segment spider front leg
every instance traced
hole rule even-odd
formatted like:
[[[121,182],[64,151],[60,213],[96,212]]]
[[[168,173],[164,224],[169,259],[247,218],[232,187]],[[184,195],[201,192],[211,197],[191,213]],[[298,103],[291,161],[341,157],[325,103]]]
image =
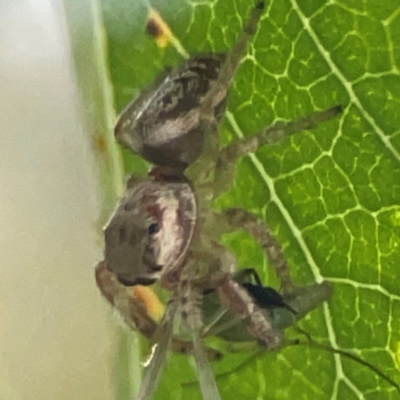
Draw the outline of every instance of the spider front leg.
[[[164,315],[160,325],[157,330],[157,346],[144,375],[139,392],[135,399],[136,400],[149,400],[157,389],[159,381],[163,371],[166,360],[166,355],[172,339],[174,323],[174,320],[178,305],[176,301],[171,300],[168,304]]]
[[[258,1],[252,11],[249,19],[232,50],[228,53],[226,58],[221,67],[217,81],[213,85],[201,101],[201,116],[214,116],[215,103],[219,103],[221,98],[225,98],[232,81],[247,49],[248,44],[256,32],[261,18],[262,13],[265,7],[264,1]]]
[[[105,261],[101,261],[96,267],[95,272],[96,282],[102,294],[108,301],[119,313],[123,317],[124,321],[132,330],[141,332],[144,336],[153,341],[154,341],[158,324],[149,314],[143,301],[133,299],[128,293],[127,288],[119,283],[115,275],[107,269]]]
[[[252,11],[250,17],[245,26],[232,50],[227,55],[221,66],[218,76],[200,102],[199,111],[193,110],[192,114],[199,112],[199,131],[205,133],[202,153],[200,157],[200,161],[189,167],[189,176],[196,177],[196,181],[204,181],[209,173],[214,167],[220,149],[219,146],[218,127],[222,114],[216,115],[215,111],[219,104],[223,104],[225,109],[225,101],[233,79],[246,52],[248,44],[256,32],[265,6],[264,1],[258,1]],[[188,121],[192,116],[188,112]]]
[[[244,229],[254,237],[262,247],[266,254],[272,267],[275,269],[276,274],[280,281],[284,292],[291,292],[293,289],[293,283],[287,260],[282,250],[281,246],[268,226],[264,221],[252,213],[244,209],[238,208],[233,208],[222,211],[222,214],[225,218],[231,230]]]
[[[159,324],[153,317],[152,314],[163,312],[163,307],[154,292],[148,287],[138,285],[132,288],[128,288],[119,283],[115,274],[108,270],[104,261],[97,265],[95,270],[96,282],[102,294],[107,300],[119,313],[128,327],[134,331],[138,331],[153,343],[157,343]],[[174,336],[170,344],[170,350],[176,353],[185,354],[189,354],[193,353],[193,346],[192,342],[180,339]],[[208,360],[220,360],[222,357],[222,353],[210,348],[206,348],[205,351]],[[128,290],[133,290],[135,294],[131,295]],[[156,309],[151,312],[150,308]],[[139,292],[139,288],[144,289]]]
[[[215,281],[215,286],[222,304],[224,304],[231,313],[240,320],[246,321],[247,329],[251,335],[255,338],[264,346],[270,350],[275,350],[281,346],[283,339],[283,330],[279,329],[275,327],[270,314],[255,303],[254,299],[246,289],[239,283],[238,283],[230,273],[222,273]]]
[[[191,251],[186,262],[181,270],[176,295],[181,304],[181,312],[182,318],[185,323],[186,328],[189,332],[193,342],[193,354],[197,367],[200,386],[204,399],[217,400],[221,400],[218,388],[211,367],[205,354],[205,347],[202,342],[201,337],[201,331],[203,327],[203,315],[201,306],[202,302],[201,286],[195,283],[196,274],[201,270],[201,260],[197,258],[193,251]]]
[[[280,121],[273,125],[250,137],[246,137],[231,144],[221,150],[216,158],[215,175],[213,185],[214,199],[230,189],[233,183],[235,176],[237,163],[240,158],[254,152],[259,148],[265,145],[272,145],[277,143],[287,137],[305,130],[313,129],[317,127],[322,123],[330,120],[336,116],[342,113],[342,106],[338,105],[322,111],[317,112],[301,118],[295,121],[287,122]]]
[[[219,304],[217,298],[211,293],[207,293],[207,310],[211,310],[210,306],[214,305],[214,314],[209,315],[213,318],[208,318],[209,324],[204,332],[205,335],[217,336],[229,342],[244,343],[257,339],[259,343],[269,350],[274,349],[259,335],[265,319],[272,327],[273,331],[277,333],[278,337],[282,337],[282,341],[278,341],[279,347],[291,344],[283,339],[283,332],[288,328],[293,326],[313,310],[321,306],[323,302],[327,301],[332,297],[333,287],[327,282],[317,283],[305,286],[296,287],[293,292],[281,295],[270,287],[253,285],[252,288],[258,288],[258,290],[249,290],[247,285],[243,284],[240,272],[234,275],[233,279],[239,286],[231,285],[232,276],[223,276],[224,281],[219,287],[219,302],[224,304],[226,308],[218,309],[216,305]],[[246,318],[245,313],[241,312],[243,300],[249,305],[251,301],[253,305],[252,310],[261,311],[263,318],[260,324],[259,320]],[[228,300],[226,295],[221,295],[221,287],[224,293],[230,293]],[[245,290],[245,292],[237,290],[238,287]],[[232,286],[229,288],[227,282]]]
[[[203,305],[203,310],[207,323],[203,328],[202,332],[202,336],[215,336],[222,332],[226,331],[239,324],[244,326],[250,336],[258,340],[267,347],[273,349],[279,347],[281,336],[281,332],[276,332],[273,328],[270,320],[268,314],[263,312],[254,302],[251,296],[243,286],[236,280],[237,260],[228,250],[224,249],[215,259],[210,270],[209,280],[203,286],[203,294],[205,297]]]

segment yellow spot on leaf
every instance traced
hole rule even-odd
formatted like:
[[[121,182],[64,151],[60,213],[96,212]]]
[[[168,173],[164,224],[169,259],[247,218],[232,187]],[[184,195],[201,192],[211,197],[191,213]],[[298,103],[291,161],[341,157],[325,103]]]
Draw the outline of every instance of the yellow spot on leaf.
[[[157,44],[160,48],[164,48],[172,41],[173,37],[172,32],[167,24],[155,9],[151,8],[149,12],[147,25],[146,27],[147,31],[151,36],[155,37]]]
[[[148,16],[148,21],[146,27],[148,34],[154,37],[158,46],[163,49],[165,48],[170,44],[172,44],[178,52],[180,54],[185,58],[189,58],[187,53],[181,44],[179,40],[172,32],[168,25],[154,8],[150,8]]]

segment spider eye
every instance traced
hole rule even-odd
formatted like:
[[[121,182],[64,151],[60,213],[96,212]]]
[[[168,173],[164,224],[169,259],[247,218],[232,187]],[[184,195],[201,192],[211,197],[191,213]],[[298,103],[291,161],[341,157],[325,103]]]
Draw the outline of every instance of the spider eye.
[[[160,231],[160,227],[158,223],[153,223],[149,225],[148,230],[149,235],[153,235],[158,233]]]

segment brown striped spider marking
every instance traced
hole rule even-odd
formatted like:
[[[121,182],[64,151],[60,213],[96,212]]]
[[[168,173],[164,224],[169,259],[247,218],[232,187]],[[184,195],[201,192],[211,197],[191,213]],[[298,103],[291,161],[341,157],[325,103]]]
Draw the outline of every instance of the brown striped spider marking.
[[[221,399],[207,358],[219,357],[219,353],[204,349],[202,338],[209,335],[225,336],[234,326],[268,350],[275,350],[282,346],[285,328],[294,324],[306,308],[307,300],[315,308],[329,298],[328,286],[314,286],[301,297],[291,280],[289,267],[278,243],[267,226],[250,212],[240,209],[230,209],[218,213],[212,210],[212,201],[231,187],[238,159],[265,145],[272,145],[289,136],[306,129],[311,129],[339,114],[342,106],[336,106],[288,123],[280,122],[251,137],[240,140],[220,150],[218,138],[218,124],[224,114],[226,99],[231,82],[247,48],[247,44],[256,31],[264,6],[263,2],[258,2],[236,44],[229,54],[198,55],[186,61],[180,66],[155,82],[152,88],[146,90],[126,108],[119,118],[115,130],[117,140],[155,165],[148,178],[130,180],[125,197],[121,201],[105,230],[105,259],[97,268],[97,284],[104,295],[120,312],[128,324],[158,344],[155,353],[147,370],[137,399],[149,399],[153,394],[164,364],[167,349],[193,353],[198,367],[201,390],[205,399]],[[221,235],[239,228],[245,228],[261,243],[282,284],[283,296],[264,287],[259,282],[243,282],[237,277],[236,260],[220,243]],[[143,302],[126,294],[126,286],[150,285],[156,282],[173,294],[160,323],[154,320]],[[222,310],[208,320],[206,301],[213,293],[217,295],[216,306]],[[266,294],[281,300],[285,307],[259,300]],[[176,335],[174,321],[179,307],[183,327]],[[323,289],[322,298],[313,298],[319,287]],[[279,320],[288,318],[288,325],[280,325]],[[290,302],[290,295],[296,300],[296,304]]]

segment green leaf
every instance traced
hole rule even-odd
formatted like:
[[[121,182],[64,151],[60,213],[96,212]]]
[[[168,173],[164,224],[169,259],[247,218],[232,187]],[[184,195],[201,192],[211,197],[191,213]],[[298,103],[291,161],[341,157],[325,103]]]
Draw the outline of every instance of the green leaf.
[[[266,10],[260,27],[230,91],[227,115],[220,128],[224,143],[243,135],[251,135],[279,119],[291,120],[337,104],[345,106],[343,115],[312,131],[301,133],[277,145],[262,149],[240,162],[235,186],[219,203],[223,206],[241,206],[263,215],[284,248],[296,283],[303,284],[324,279],[334,283],[335,293],[331,302],[313,313],[301,324],[315,339],[338,348],[352,351],[374,364],[393,379],[400,383],[400,27],[400,0],[376,1],[273,0]],[[214,367],[223,399],[400,399],[400,393],[365,367],[340,356],[305,347],[289,347],[276,354],[263,354],[236,369],[250,354],[228,355]],[[103,0],[102,7],[108,43],[108,59],[118,112],[166,67],[179,64],[183,59],[172,45],[162,51],[145,31],[147,11],[144,3],[119,0]],[[189,1],[185,0],[159,1],[152,4],[167,22],[185,50],[192,55],[200,52],[227,51],[233,46],[253,3],[248,0]],[[171,355],[156,399],[201,398],[197,385],[181,387],[181,383],[196,379],[192,363],[182,356]],[[241,266],[254,265],[268,282],[270,275],[268,266],[260,257],[260,250],[246,237],[234,235],[230,243],[237,249]],[[125,165],[128,172],[137,167],[138,159],[125,151]]]

